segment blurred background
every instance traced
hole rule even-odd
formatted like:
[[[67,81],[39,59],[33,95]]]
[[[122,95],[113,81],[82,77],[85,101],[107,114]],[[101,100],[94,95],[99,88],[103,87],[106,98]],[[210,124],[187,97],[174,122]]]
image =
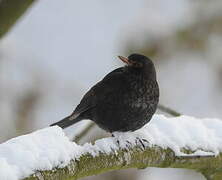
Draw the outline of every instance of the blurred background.
[[[150,57],[155,63],[161,92],[160,103],[170,107],[184,114],[199,117],[222,118],[222,52],[222,1],[218,0],[211,1],[205,0],[144,0],[130,1],[126,0],[116,1],[108,1],[96,0],[92,1],[80,0],[53,1],[15,0],[0,0],[0,112],[1,116],[0,137],[0,143],[8,139],[46,126],[70,114],[88,89],[112,70],[124,64],[117,60],[117,55],[128,56],[131,52],[141,53]],[[84,178],[89,180],[93,179],[120,180],[126,178],[130,180],[157,180],[161,179],[170,180],[184,179],[204,180],[203,176],[193,171],[188,170],[148,168],[144,170],[129,170],[117,171],[93,177]],[[95,127],[80,141],[82,143],[108,135]],[[85,121],[66,130],[67,135],[71,137],[89,122]],[[21,14],[23,14],[14,25],[14,23]]]

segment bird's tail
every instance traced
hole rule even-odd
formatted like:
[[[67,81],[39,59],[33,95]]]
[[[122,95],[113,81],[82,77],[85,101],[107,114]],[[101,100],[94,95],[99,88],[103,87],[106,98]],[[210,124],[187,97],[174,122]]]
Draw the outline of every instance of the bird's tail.
[[[77,117],[74,119],[69,118],[72,116],[67,116],[69,117],[66,117],[63,119],[57,122],[50,125],[50,126],[54,126],[57,125],[62,128],[63,128],[63,129],[76,123],[80,121],[81,120],[83,120],[79,117]]]

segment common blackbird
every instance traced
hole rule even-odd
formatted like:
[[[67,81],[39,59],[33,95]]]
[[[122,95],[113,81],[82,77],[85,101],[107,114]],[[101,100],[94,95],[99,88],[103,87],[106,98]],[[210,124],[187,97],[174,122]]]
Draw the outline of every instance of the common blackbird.
[[[127,65],[123,67],[118,68],[111,72],[89,90],[84,96],[79,104],[71,115],[58,122],[51,125],[52,126],[57,125],[63,128],[65,128],[84,119],[89,119],[93,121],[101,128],[109,132],[119,131],[123,132],[128,131],[134,131],[140,128],[150,121],[157,108],[159,97],[159,88],[156,79],[156,71],[153,62],[146,56],[138,54],[131,54],[128,58],[120,56],[118,57]]]

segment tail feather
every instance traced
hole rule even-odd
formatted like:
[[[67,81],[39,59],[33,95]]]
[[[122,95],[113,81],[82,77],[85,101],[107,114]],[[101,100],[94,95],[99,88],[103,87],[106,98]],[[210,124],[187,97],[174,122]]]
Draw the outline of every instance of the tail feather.
[[[74,119],[70,119],[70,116],[67,117],[57,122],[50,125],[51,126],[59,125],[58,126],[62,128],[63,128],[63,129],[76,123],[80,121],[81,120],[83,119],[81,119],[78,117],[77,117]]]

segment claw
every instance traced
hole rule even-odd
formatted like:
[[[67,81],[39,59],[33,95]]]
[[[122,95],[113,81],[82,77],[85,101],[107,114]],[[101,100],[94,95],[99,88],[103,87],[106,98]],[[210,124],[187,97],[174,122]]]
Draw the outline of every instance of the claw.
[[[130,145],[126,143],[127,150],[128,149],[130,149]]]
[[[145,140],[147,139],[143,139],[141,140],[149,144],[149,141]]]
[[[132,143],[130,141],[126,140],[126,142],[132,146]]]
[[[143,138],[142,140],[138,137],[135,139],[137,140],[136,143],[138,146],[137,142],[141,143],[139,144],[142,145],[142,150],[145,150],[145,146],[143,142],[144,140]],[[148,142],[146,139],[145,142]]]
[[[119,140],[115,141],[117,142],[118,146],[120,146],[120,141]]]
[[[129,150],[132,145],[132,143],[127,140],[126,141],[126,146]]]

